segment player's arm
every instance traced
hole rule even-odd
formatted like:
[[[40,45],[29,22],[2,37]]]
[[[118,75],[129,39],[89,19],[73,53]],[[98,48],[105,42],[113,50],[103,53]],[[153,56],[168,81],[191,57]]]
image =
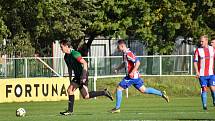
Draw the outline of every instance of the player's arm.
[[[198,62],[194,62],[194,66],[196,73],[196,77],[199,78],[200,76],[200,74],[198,70]]]
[[[140,65],[140,61],[138,57],[137,57],[131,52],[127,54],[127,56],[128,60],[132,62],[133,64],[134,62],[134,67],[129,74],[130,77],[133,77],[135,72],[137,71]]]
[[[84,60],[79,52],[75,51],[72,53],[73,57],[75,57],[78,62],[82,64],[83,68],[82,72],[81,81],[82,83],[86,83],[85,82],[87,78],[88,68],[87,64],[88,65],[86,61]]]
[[[83,67],[81,80],[84,84],[87,78],[88,69],[88,65],[86,61],[82,58],[82,60],[81,58],[79,62],[82,64]]]
[[[199,53],[197,48],[194,54],[194,58],[193,63],[194,61],[194,66],[196,73],[196,77],[199,78],[200,76],[199,70],[198,67],[198,60],[199,58],[198,57]]]
[[[71,82],[72,80],[72,69],[68,67],[69,79]]]
[[[124,62],[122,63],[114,69],[115,74],[116,73],[120,70],[125,67],[125,63]]]
[[[135,65],[131,72],[132,73],[136,72],[138,69],[140,65],[140,63],[139,58],[135,63]]]
[[[133,63],[135,64],[133,69],[132,70],[129,74],[129,77],[132,78],[133,78],[135,73],[138,69],[140,65],[140,62],[138,58],[136,58],[136,59]]]

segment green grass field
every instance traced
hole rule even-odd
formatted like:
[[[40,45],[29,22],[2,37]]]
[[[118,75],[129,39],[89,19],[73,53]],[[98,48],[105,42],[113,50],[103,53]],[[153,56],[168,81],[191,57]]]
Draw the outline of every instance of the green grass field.
[[[58,112],[65,110],[67,106],[67,101],[51,102],[38,102],[16,103],[8,103],[0,104],[0,120],[3,121],[75,121],[73,120],[82,121],[93,121],[98,120],[96,121],[110,120],[114,121],[125,120],[215,120],[215,107],[213,107],[211,102],[211,98],[209,96],[208,103],[208,111],[203,111],[201,107],[200,97],[186,97],[182,98],[178,97],[172,98],[170,103],[166,103],[163,99],[153,96],[144,95],[142,96],[130,96],[129,99],[123,98],[123,101],[121,109],[121,113],[116,114],[112,114],[108,112],[115,104],[115,102],[112,102],[107,99],[103,98],[99,98],[95,100],[93,99],[89,100],[85,100],[81,99],[81,100],[75,102],[75,111],[74,115],[70,116],[60,116]],[[16,109],[20,107],[26,108],[27,114],[25,117],[16,117],[15,114]]]

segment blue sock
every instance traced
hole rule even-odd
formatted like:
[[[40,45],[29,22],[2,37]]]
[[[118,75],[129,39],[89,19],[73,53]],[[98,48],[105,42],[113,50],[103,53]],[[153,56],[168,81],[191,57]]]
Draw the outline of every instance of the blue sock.
[[[117,90],[116,95],[116,109],[120,108],[122,97],[122,91],[121,90]]]
[[[206,102],[207,104],[207,92],[206,91],[202,91],[201,96],[203,108],[204,107],[208,106],[207,105]]]
[[[213,104],[215,104],[215,91],[212,91],[211,93],[213,100]]]
[[[152,94],[160,96],[162,96],[162,92],[153,88],[149,87],[150,88],[146,88],[145,91],[146,94]]]

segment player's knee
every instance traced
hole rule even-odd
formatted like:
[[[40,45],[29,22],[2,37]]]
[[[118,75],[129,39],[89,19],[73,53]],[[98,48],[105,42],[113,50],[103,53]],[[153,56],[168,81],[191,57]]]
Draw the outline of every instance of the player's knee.
[[[139,90],[141,93],[145,93],[145,89],[139,89]]]
[[[146,93],[144,92],[146,91],[141,89],[140,92],[142,93]]]
[[[120,90],[124,90],[121,86],[117,86],[117,88],[115,89]]]
[[[89,99],[89,95],[84,95],[86,96],[83,96],[84,99]]]
[[[215,92],[215,86],[211,86],[210,89],[211,87],[211,91]]]
[[[145,86],[143,86],[139,88],[139,90],[141,93],[145,93],[146,89]]]
[[[73,91],[69,91],[68,94],[70,95],[74,95],[74,92]]]
[[[207,87],[202,87],[201,90],[202,88],[202,92],[207,92]]]
[[[68,87],[67,92],[69,95],[74,95],[74,91],[69,88]]]

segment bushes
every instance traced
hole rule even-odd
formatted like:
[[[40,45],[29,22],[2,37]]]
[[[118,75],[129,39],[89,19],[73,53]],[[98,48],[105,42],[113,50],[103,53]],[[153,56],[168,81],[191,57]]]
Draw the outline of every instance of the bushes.
[[[146,87],[152,87],[161,90],[165,90],[169,96],[198,96],[200,93],[200,87],[198,79],[197,79],[194,77],[143,77],[144,81]],[[123,78],[105,78],[101,79],[98,79],[97,82],[97,90],[101,90],[102,89],[107,88],[113,92],[114,93],[117,85],[121,80]],[[135,96],[136,95],[140,95],[142,94],[135,90],[137,89],[133,88],[129,88],[129,95]]]

